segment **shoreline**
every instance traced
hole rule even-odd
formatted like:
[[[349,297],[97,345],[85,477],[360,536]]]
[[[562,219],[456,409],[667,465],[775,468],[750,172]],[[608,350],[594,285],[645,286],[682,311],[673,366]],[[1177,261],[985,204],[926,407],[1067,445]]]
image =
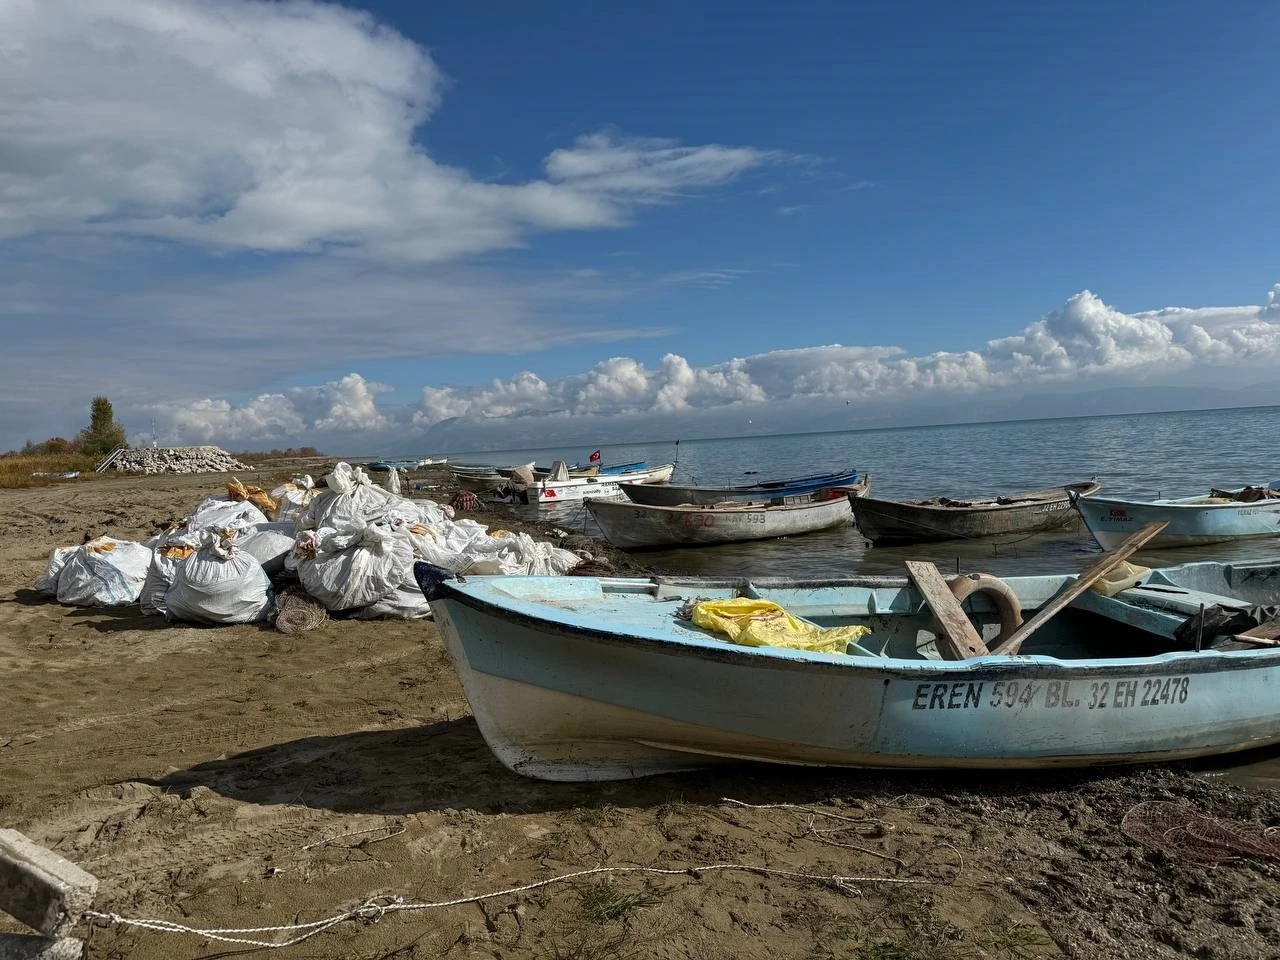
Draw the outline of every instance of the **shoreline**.
[[[523,779],[498,765],[481,738],[434,625],[423,621],[330,621],[311,632],[287,636],[267,626],[193,627],[140,616],[136,608],[76,609],[51,603],[30,590],[53,547],[75,544],[88,532],[140,539],[165,527],[231,478],[222,474],[123,477],[0,492],[0,597],[7,615],[0,636],[0,679],[8,697],[0,732],[0,824],[20,830],[102,878],[97,909],[212,927],[266,926],[320,918],[379,894],[400,894],[414,901],[451,899],[607,864],[677,869],[720,862],[867,879],[837,885],[731,871],[663,876],[601,875],[485,902],[341,925],[283,954],[310,957],[548,957],[850,958],[873,953],[904,957],[1264,957],[1280,942],[1280,862],[1246,857],[1212,870],[1133,840],[1120,824],[1143,801],[1175,801],[1233,824],[1280,824],[1280,791],[1240,784],[1190,765],[1026,773],[938,774],[754,766],[601,784],[552,784]],[[225,948],[200,938],[99,926],[85,949],[88,960],[209,957]],[[521,519],[507,504],[482,504],[478,521],[548,539],[554,523]],[[443,468],[428,468],[408,481],[441,484],[418,492],[446,504],[452,496]],[[270,488],[284,466],[263,464],[238,479]],[[20,929],[1,917],[0,932]]]

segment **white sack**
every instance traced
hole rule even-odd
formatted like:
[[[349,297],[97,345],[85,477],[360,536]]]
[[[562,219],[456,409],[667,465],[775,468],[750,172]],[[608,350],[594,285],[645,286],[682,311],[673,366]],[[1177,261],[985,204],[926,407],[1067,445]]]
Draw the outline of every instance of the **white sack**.
[[[317,488],[314,480],[309,474],[301,477],[295,477],[291,481],[272,490],[269,495],[277,502],[276,514],[272,519],[278,522],[295,522],[303,513],[312,500],[324,491]]]
[[[247,623],[266,619],[275,607],[268,578],[259,561],[236,547],[234,540],[207,534],[205,546],[180,563],[174,575],[173,582],[164,598],[167,619],[212,624]]]
[[[487,542],[476,542],[469,546],[466,554],[475,561],[464,571],[476,575],[560,575],[583,561],[579,555],[545,542],[535,541],[526,533],[506,533],[499,537],[490,537]]]
[[[402,584],[374,604],[355,611],[350,615],[355,619],[367,620],[380,619],[433,619],[433,614],[424,594],[412,574],[411,564],[408,582]]]
[[[383,517],[393,505],[409,504],[408,511],[416,516],[416,508],[409,502],[373,484],[365,472],[341,461],[335,466],[334,471],[323,478],[326,488],[312,500],[296,519],[298,530],[329,528],[346,531],[360,528]]]
[[[152,551],[140,543],[116,540],[105,535],[74,549],[67,555],[57,578],[57,598],[60,603],[83,606],[106,606],[130,604],[138,600],[150,563]]]
[[[186,531],[197,534],[207,529],[225,530],[246,528],[269,522],[266,516],[258,507],[247,501],[234,501],[226,497],[207,497],[200,503],[186,520]]]
[[[194,535],[183,532],[170,532],[153,552],[144,583],[139,598],[141,612],[145,615],[164,615],[166,611],[165,596],[172,582],[178,566],[200,547],[200,539]]]
[[[56,596],[59,576],[67,560],[80,547],[63,547],[52,550],[45,574],[35,582],[34,589],[38,592],[51,596]]]
[[[321,527],[314,538],[300,536],[295,551],[297,573],[304,588],[329,611],[340,611],[369,606],[385,597],[412,577],[413,548],[408,538],[385,522],[375,522],[352,534]],[[310,550],[315,550],[314,556],[305,557]],[[298,558],[299,551],[303,551],[303,558]]]
[[[295,541],[295,525],[291,522],[261,524],[239,531],[235,541],[238,548],[258,560],[267,574],[271,576],[284,569],[286,558],[293,549]]]

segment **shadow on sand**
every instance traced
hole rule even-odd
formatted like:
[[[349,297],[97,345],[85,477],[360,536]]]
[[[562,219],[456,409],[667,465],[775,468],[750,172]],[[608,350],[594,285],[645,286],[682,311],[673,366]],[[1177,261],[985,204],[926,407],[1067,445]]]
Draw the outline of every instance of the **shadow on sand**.
[[[932,772],[823,769],[737,763],[694,772],[603,783],[554,783],[524,778],[504,768],[492,755],[471,717],[406,728],[311,737],[276,744],[196,765],[148,783],[184,792],[200,785],[228,798],[259,804],[297,804],[340,812],[397,815],[428,811],[469,810],[485,813],[531,813],[603,806],[654,807],[677,800],[691,804],[718,804],[726,796],[754,803],[816,803],[839,797],[850,800],[906,796],[947,801],[959,793],[1014,800],[1047,791],[1070,790],[1101,781],[1143,778],[1141,768],[1066,769],[1043,771],[966,771]],[[1274,761],[1280,748],[1218,759],[1238,765]]]

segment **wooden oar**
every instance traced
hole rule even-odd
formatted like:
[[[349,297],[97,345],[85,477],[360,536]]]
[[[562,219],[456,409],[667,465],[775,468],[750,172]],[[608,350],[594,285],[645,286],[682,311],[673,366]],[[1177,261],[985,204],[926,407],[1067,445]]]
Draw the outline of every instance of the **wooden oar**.
[[[1016,655],[1024,641],[1036,630],[1089,588],[1094,583],[1125,560],[1167,527],[1167,521],[1158,521],[1146,524],[1123,541],[1075,579],[1067,583],[1058,593],[1019,628],[990,652],[994,654]]]
[[[906,565],[909,576],[937,619],[941,628],[936,637],[937,646],[944,659],[955,660],[987,655],[989,651],[968,618],[962,607],[933,563],[929,562],[907,560]]]

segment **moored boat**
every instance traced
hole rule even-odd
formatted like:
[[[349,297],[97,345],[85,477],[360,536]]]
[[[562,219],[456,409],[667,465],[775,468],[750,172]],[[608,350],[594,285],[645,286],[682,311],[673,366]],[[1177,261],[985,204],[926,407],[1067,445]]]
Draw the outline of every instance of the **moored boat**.
[[[526,493],[529,503],[553,504],[571,500],[581,500],[621,496],[620,483],[629,481],[645,484],[658,484],[667,482],[674,470],[674,463],[616,475],[589,477],[570,477],[563,461],[555,461],[551,475],[528,486]]]
[[[622,549],[639,549],[676,546],[694,546],[793,536],[846,525],[851,521],[850,498],[842,488],[812,494],[768,501],[727,501],[719,504],[667,506],[638,504],[624,499],[600,499],[588,501],[585,506],[609,542]]]
[[[661,486],[622,484],[622,491],[635,503],[670,506],[685,504],[710,504],[731,500],[752,501],[807,494],[826,488],[852,485],[858,482],[858,471],[850,469],[785,479],[735,485],[690,485],[666,484]]]
[[[901,501],[862,497],[853,501],[854,518],[862,535],[874,543],[903,543],[977,538],[1039,532],[1060,528],[1074,523],[1076,518],[1071,508],[1071,494],[1087,495],[1100,488],[1096,482],[1090,481],[1005,495],[958,499],[943,497],[911,501]]]
[[[1147,501],[1101,497],[1083,494],[1073,498],[1074,505],[1093,537],[1107,550],[1147,522],[1167,520],[1167,527],[1149,544],[1153,548],[1184,547],[1246,539],[1280,536],[1280,490],[1250,486],[1240,489],[1211,491],[1210,495]]]
[[[495,491],[501,488],[509,482],[512,471],[517,470],[518,466],[501,467],[489,464],[455,465],[450,464],[448,469],[459,486],[466,490],[479,493]],[[534,466],[533,461],[520,466],[531,471]]]
[[[820,581],[677,578],[493,577],[439,580],[446,573],[423,563],[415,568],[484,738],[501,762],[520,774],[549,780],[611,780],[744,760],[793,764],[925,768],[1022,768],[1148,762],[1236,751],[1280,742],[1280,653],[1275,620],[1233,635],[1213,625],[1209,610],[1246,618],[1260,605],[1280,602],[1280,560],[1243,564],[1197,563],[1143,573],[1112,595],[1085,588],[1095,574],[1012,577],[970,599],[969,621],[996,651],[968,659],[940,659],[943,632],[931,613],[930,588],[899,576]],[[689,605],[731,598],[772,600],[799,621],[821,628],[860,625],[869,630],[843,653],[734,644],[680,616]],[[1031,618],[997,645],[1010,603]]]

